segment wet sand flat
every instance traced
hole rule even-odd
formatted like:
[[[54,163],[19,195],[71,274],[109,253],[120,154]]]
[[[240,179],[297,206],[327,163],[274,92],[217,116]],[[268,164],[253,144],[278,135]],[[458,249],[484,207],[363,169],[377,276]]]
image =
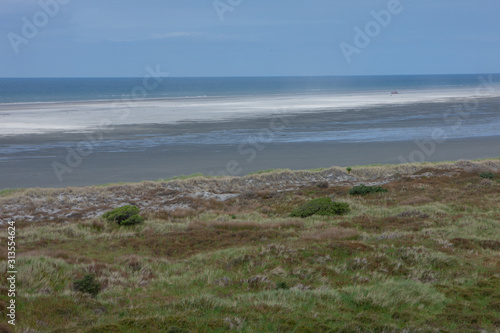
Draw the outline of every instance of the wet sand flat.
[[[72,173],[64,173],[62,183],[58,178],[50,164],[56,159],[48,157],[26,160],[19,160],[8,163],[2,163],[2,171],[0,177],[1,188],[82,186],[115,182],[133,182],[199,173],[218,175],[241,175],[266,169],[275,168],[305,169],[334,166],[344,166],[383,163],[401,163],[400,156],[409,160],[412,152],[421,151],[413,141],[397,142],[355,143],[299,143],[269,144],[261,151],[256,152],[255,159],[248,161],[253,155],[243,155],[238,152],[238,146],[228,145],[206,146],[197,145],[179,146],[168,148],[154,148],[139,152],[105,153],[96,153],[83,158],[81,164],[72,169]],[[428,156],[424,153],[425,161],[439,161],[496,157],[500,156],[500,136],[479,138],[450,140],[436,146],[435,152]],[[64,148],[58,154],[63,156],[68,153]],[[422,155],[415,155],[415,162],[420,161],[417,157]]]
[[[280,168],[299,169],[384,163],[397,163],[500,157],[499,109],[500,102],[498,98],[480,99],[475,109],[459,115],[453,108],[461,100],[406,105],[382,106],[357,109],[292,114],[282,113],[271,116],[221,121],[180,122],[173,124],[154,124],[122,125],[76,133],[61,132],[7,136],[0,136],[0,188],[81,186],[117,182],[132,182],[199,173],[210,175],[241,175],[265,169]]]

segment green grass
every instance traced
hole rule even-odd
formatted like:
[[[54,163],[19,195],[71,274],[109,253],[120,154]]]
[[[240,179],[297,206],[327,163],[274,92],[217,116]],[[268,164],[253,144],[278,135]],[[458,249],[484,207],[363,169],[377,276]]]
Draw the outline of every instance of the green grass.
[[[387,164],[375,163],[377,164],[372,164],[358,165],[350,166],[353,168],[357,168],[376,167],[385,167],[394,166],[394,164]],[[458,161],[453,161],[449,160],[451,161],[438,161],[433,162],[431,161],[427,161],[419,164],[424,165],[435,165],[452,163],[456,163]],[[472,161],[478,162],[483,161],[491,161],[500,160],[500,157],[495,157],[491,158],[482,158],[469,160]]]
[[[316,168],[312,169],[307,169],[303,171],[314,172],[319,172],[329,169],[327,168]]]
[[[20,193],[26,189],[11,189],[7,188],[7,189],[0,190],[0,197],[6,197],[14,195],[12,194]]]
[[[169,178],[161,178],[156,181],[162,181],[166,182],[176,180],[183,180],[200,177],[208,178],[212,178],[212,176],[209,176],[202,173],[193,173],[195,174],[185,175],[181,175]]]
[[[288,169],[269,169],[265,170],[262,170],[250,173],[247,175],[257,175],[262,174],[275,173],[285,171],[291,171]]]
[[[130,185],[135,183],[127,182],[117,182],[115,183],[109,183],[94,185],[97,187],[108,187],[122,185]]]

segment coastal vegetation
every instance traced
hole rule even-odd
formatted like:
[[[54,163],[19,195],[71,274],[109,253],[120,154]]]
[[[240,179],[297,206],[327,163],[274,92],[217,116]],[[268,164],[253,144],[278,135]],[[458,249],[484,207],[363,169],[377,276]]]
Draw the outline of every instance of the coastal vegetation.
[[[362,184],[358,185],[360,186],[356,186],[351,189],[347,192],[351,195],[364,195],[372,193],[385,192],[387,192],[387,189],[385,189],[380,186],[369,186]]]
[[[75,291],[88,294],[94,297],[96,297],[99,292],[101,288],[101,285],[95,280],[95,276],[92,274],[87,274],[81,279],[77,280],[73,283],[74,289]]]
[[[482,172],[478,175],[482,178],[487,179],[494,179],[495,177],[495,175],[491,172]]]
[[[131,225],[140,223],[144,222],[144,218],[139,215],[140,211],[138,207],[131,205],[126,205],[114,209],[106,213],[101,216],[109,222],[114,222],[120,225]]]
[[[330,198],[326,197],[327,198],[320,198],[314,199],[308,202],[304,205],[292,211],[290,215],[292,217],[299,217],[303,218],[315,215],[331,216],[336,215],[343,215],[349,211],[349,204],[345,203],[337,202],[333,202]]]
[[[0,198],[0,206],[7,216],[16,216],[18,332],[488,332],[500,330],[500,252],[500,183],[496,182],[500,169],[500,160],[416,165],[353,167],[350,175],[342,167],[318,171],[280,171],[233,178],[194,178],[101,187],[55,189],[31,189],[16,191]],[[121,228],[104,217],[117,221],[120,216],[106,213],[125,204],[138,208],[120,208],[144,217],[144,222]],[[332,198],[348,210],[333,215],[313,214],[306,217],[292,213],[335,207]],[[383,187],[386,191],[361,196],[348,194],[362,183]],[[4,292],[0,297],[0,315],[4,317],[8,300]],[[7,233],[2,225],[1,243],[6,244]],[[485,172],[493,173],[493,180],[480,175]],[[8,258],[4,248],[1,253],[1,260]],[[0,278],[6,280],[5,268]],[[317,186],[326,181],[328,186]]]

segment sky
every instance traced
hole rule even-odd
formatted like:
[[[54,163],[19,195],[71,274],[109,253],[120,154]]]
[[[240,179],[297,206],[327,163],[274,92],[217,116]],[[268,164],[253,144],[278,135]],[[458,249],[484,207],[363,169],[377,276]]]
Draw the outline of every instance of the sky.
[[[0,0],[0,77],[143,77],[147,67],[157,68],[173,77],[278,76],[379,75],[425,74],[500,73],[500,1],[496,0],[141,0]]]

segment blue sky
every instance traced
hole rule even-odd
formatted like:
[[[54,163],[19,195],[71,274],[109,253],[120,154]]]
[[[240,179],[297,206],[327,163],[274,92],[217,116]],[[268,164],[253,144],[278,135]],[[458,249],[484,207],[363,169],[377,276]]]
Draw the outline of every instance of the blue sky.
[[[372,14],[396,5],[395,0],[219,0],[219,10],[227,9],[220,18],[213,0],[0,0],[0,77],[117,77],[144,76],[146,66],[158,66],[172,76],[277,76],[484,73],[500,73],[500,0],[400,0],[397,14],[391,14],[391,21],[377,31]],[[368,45],[355,44],[356,26],[365,34],[367,24],[373,28]],[[342,42],[356,48],[357,52],[350,54],[348,62],[340,46]],[[37,32],[24,28],[26,24],[35,26]],[[45,11],[41,4],[50,4]],[[53,5],[57,1],[59,9]]]

